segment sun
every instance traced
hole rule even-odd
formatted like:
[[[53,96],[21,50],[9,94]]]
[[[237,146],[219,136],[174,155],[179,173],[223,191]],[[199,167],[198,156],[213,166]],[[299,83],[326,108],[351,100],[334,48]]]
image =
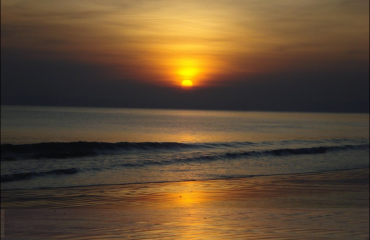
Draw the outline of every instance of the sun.
[[[191,88],[193,86],[193,82],[189,80],[184,80],[183,82],[182,80],[182,85],[181,83],[182,87],[187,88]]]

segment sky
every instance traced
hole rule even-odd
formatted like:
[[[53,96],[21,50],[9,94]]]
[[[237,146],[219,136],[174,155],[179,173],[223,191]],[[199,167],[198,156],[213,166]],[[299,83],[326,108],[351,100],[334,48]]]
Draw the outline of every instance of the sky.
[[[75,106],[100,107],[242,110],[259,111],[338,112],[369,112],[369,0],[281,0],[277,1],[261,0],[129,0],[65,0],[61,1],[39,0],[1,0],[1,105]],[[192,81],[193,87],[183,87],[181,83],[186,80]]]

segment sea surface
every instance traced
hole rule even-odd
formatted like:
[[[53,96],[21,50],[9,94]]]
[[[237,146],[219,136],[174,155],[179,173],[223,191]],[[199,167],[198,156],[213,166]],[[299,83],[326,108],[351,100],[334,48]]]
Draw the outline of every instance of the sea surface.
[[[369,168],[369,114],[339,114],[227,111],[170,110],[101,108],[35,107],[26,106],[1,106],[1,190],[49,188],[98,185],[200,180],[279,175],[301,173],[314,173],[338,170]]]

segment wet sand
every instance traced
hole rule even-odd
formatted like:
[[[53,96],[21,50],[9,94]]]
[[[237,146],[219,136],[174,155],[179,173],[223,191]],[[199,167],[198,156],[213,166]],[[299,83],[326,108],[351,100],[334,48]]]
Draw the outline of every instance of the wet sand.
[[[126,239],[369,239],[369,169],[361,169],[315,174],[303,174],[201,181],[119,185],[49,189],[1,191],[1,204],[4,211],[4,239],[107,239],[111,238]]]

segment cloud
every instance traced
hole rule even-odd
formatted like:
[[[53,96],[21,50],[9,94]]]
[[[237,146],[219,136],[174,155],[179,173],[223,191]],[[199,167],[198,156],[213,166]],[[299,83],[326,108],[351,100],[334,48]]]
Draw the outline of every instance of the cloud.
[[[286,0],[269,2],[256,0],[244,1],[231,0],[181,1],[31,1],[6,1],[2,2],[1,40],[2,99],[5,104],[23,104],[93,106],[220,109],[303,111],[368,111],[369,46],[368,1],[313,0],[301,1]],[[191,91],[183,91],[172,83],[178,81],[176,73],[184,67],[181,62],[190,62],[197,67],[199,86]]]

